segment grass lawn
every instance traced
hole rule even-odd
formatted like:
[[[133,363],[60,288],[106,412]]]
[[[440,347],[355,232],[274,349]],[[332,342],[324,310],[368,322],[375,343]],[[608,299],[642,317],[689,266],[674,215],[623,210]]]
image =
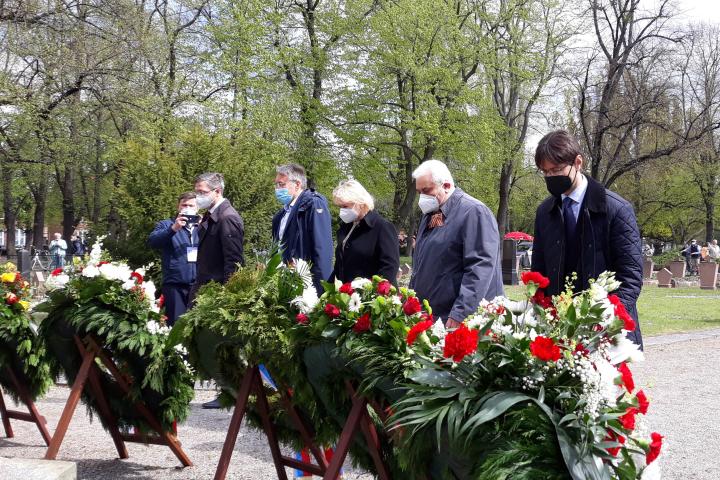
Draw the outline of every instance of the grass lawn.
[[[641,328],[644,336],[648,336],[660,334],[720,327],[720,290],[702,290],[698,288],[688,288],[666,289],[651,286],[644,287],[638,301],[638,306]],[[522,294],[521,286],[505,286],[505,293],[511,298],[519,299]]]

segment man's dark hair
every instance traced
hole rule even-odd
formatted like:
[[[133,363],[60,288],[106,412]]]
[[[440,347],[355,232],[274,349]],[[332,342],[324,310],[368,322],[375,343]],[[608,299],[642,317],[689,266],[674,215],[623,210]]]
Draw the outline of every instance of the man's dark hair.
[[[582,154],[580,147],[575,137],[565,130],[556,130],[545,135],[538,144],[535,154],[535,163],[538,168],[543,160],[547,160],[557,165],[573,164],[577,156]]]
[[[191,192],[189,191],[181,194],[178,198],[178,203],[184,202],[184,201],[197,198],[195,192]]]

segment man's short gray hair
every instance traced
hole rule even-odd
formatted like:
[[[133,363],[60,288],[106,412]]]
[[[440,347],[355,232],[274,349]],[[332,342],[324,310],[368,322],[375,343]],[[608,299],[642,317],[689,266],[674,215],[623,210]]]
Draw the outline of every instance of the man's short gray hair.
[[[195,178],[195,183],[206,182],[212,190],[219,190],[223,193],[225,184],[223,175],[221,173],[211,172],[207,172],[199,175]]]
[[[307,188],[307,181],[305,168],[300,165],[295,163],[288,163],[290,164],[281,165],[276,167],[276,174],[283,175],[287,177],[291,181],[296,181],[300,183],[300,187],[303,189]]]
[[[431,174],[432,181],[437,184],[440,185],[447,183],[454,187],[454,180],[447,166],[442,162],[438,160],[427,160],[419,165],[412,174],[413,179],[416,179],[429,173]]]

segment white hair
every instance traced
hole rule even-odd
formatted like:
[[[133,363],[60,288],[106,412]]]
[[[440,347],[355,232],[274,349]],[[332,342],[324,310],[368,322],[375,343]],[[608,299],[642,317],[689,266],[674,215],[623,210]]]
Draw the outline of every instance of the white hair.
[[[357,180],[350,179],[339,182],[341,183],[333,190],[333,198],[342,202],[354,203],[360,207],[366,207],[368,212],[374,209],[374,199],[370,194]]]
[[[439,185],[443,185],[444,183],[448,183],[453,187],[455,186],[453,178],[447,166],[442,162],[438,160],[427,160],[419,165],[412,174],[413,180],[430,173],[433,182]]]

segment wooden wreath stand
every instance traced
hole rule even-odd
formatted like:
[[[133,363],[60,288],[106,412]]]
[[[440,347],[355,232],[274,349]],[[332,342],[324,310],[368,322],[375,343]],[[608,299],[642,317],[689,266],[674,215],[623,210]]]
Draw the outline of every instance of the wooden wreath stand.
[[[46,445],[50,446],[51,437],[46,426],[46,419],[40,415],[26,388],[20,383],[12,368],[6,366],[5,370],[17,393],[20,400],[27,407],[28,412],[7,409],[4,400],[2,391],[0,388],[0,413],[7,438],[13,438],[14,434],[10,422],[10,418],[28,422],[35,423]]]
[[[292,420],[304,443],[314,457],[316,464],[306,462],[282,455],[276,433],[270,417],[269,405],[258,367],[254,366],[248,369],[242,379],[238,392],[234,410],[214,479],[225,480],[243,417],[246,412],[250,395],[256,394],[256,404],[270,448],[277,475],[279,480],[287,480],[286,466],[320,476],[325,480],[338,480],[342,465],[347,455],[354,436],[360,428],[366,439],[371,455],[378,471],[378,479],[383,480],[391,480],[380,453],[380,445],[376,430],[367,412],[368,400],[358,395],[350,383],[345,384],[352,398],[353,406],[344,427],[336,449],[329,464],[322,450],[314,442],[311,428],[305,423],[291,400],[291,395],[287,389],[280,389],[281,401]]]
[[[100,360],[117,382],[120,387],[126,394],[130,392],[130,385],[133,379],[128,379],[115,364],[108,353],[104,350],[93,336],[89,335],[82,340],[75,334],[75,343],[83,360],[73,385],[68,399],[44,459],[55,460],[73,415],[84,389],[95,398],[98,412],[104,421],[112,438],[120,458],[124,459],[129,458],[125,442],[163,445],[167,445],[184,466],[192,466],[192,463],[181,447],[179,442],[174,434],[164,430],[157,419],[142,401],[136,401],[134,405],[135,409],[147,422],[157,434],[151,436],[134,433],[121,433],[100,382],[100,370],[95,359]]]

